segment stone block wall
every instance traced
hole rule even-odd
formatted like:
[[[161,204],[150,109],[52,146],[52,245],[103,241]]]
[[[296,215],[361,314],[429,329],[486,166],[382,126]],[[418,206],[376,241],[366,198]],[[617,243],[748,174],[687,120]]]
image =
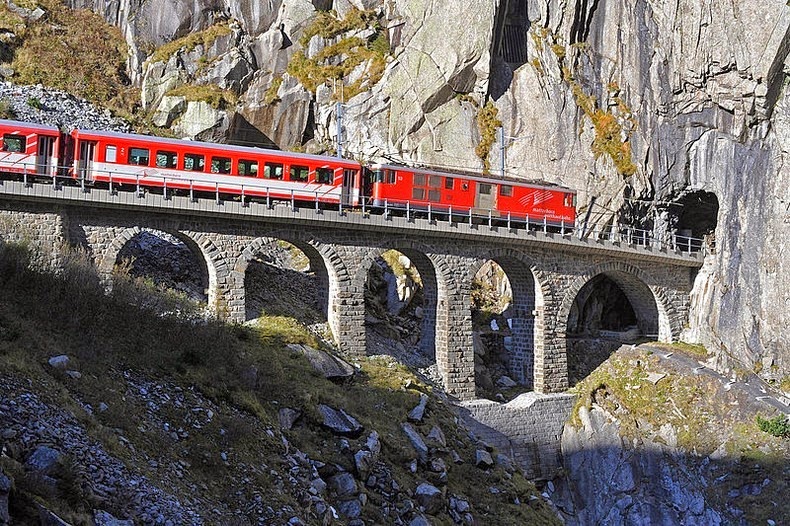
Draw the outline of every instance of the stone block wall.
[[[459,403],[463,422],[477,437],[513,459],[525,472],[530,479],[552,479],[562,467],[560,441],[565,423],[570,416],[576,397],[566,394],[544,395],[532,392],[523,394],[508,403],[503,404],[488,400],[477,400]]]
[[[38,211],[33,207],[23,207],[13,203],[6,203],[0,213],[0,239],[6,242],[27,243],[33,250],[33,263],[37,266],[44,269],[54,269],[59,267],[61,262],[64,239],[64,228],[62,215],[55,212]]]

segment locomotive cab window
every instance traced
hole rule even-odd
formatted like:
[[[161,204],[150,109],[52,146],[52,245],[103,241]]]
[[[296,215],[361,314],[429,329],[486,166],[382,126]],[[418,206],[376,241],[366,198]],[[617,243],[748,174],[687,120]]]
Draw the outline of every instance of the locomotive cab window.
[[[291,165],[289,169],[289,177],[290,181],[306,182],[308,178],[309,172],[309,167],[303,166]]]
[[[176,168],[177,164],[177,155],[175,152],[163,151],[156,151],[156,166],[162,168]]]
[[[482,183],[478,185],[478,190],[479,194],[491,195],[491,185],[489,184],[482,184]]]
[[[425,186],[426,178],[424,174],[421,174],[418,173],[414,174],[414,185],[417,186]]]
[[[230,174],[231,172],[232,162],[230,158],[220,157],[212,157],[211,166],[211,173]]]
[[[501,185],[499,188],[499,195],[505,197],[509,197],[513,195],[513,187],[509,185]]]
[[[333,184],[334,171],[329,168],[318,168],[316,171],[316,182],[320,184]]]
[[[454,179],[451,177],[446,177],[445,180],[445,189],[450,190],[454,189]]]
[[[283,164],[275,163],[265,163],[264,168],[264,177],[268,179],[276,179],[280,180],[283,179]]]
[[[258,162],[250,160],[238,160],[238,174],[242,176],[246,176],[255,177],[258,175]]]
[[[204,171],[205,167],[205,158],[203,155],[188,153],[184,155],[184,170],[193,171]]]
[[[412,199],[419,200],[424,200],[425,198],[425,190],[424,188],[420,188],[414,187],[413,190],[412,195]]]
[[[105,161],[108,162],[113,163],[117,162],[117,147],[113,145],[107,145],[105,151]]]
[[[428,186],[432,188],[440,188],[441,186],[441,176],[432,175],[430,176],[429,177],[429,182]]]
[[[3,137],[3,151],[10,152],[22,152],[26,151],[26,137],[19,135],[5,134]]]
[[[148,166],[150,158],[150,152],[148,149],[138,148],[130,148],[129,153],[129,164],[144,166]]]

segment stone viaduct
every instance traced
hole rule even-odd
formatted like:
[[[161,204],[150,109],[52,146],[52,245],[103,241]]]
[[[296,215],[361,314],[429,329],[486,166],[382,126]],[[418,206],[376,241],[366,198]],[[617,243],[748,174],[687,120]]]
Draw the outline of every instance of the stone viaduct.
[[[643,334],[657,335],[662,342],[677,339],[686,321],[693,278],[703,256],[656,247],[634,246],[608,241],[575,239],[571,236],[506,228],[365,214],[352,210],[293,209],[286,203],[269,208],[264,204],[169,196],[93,189],[86,192],[77,187],[27,186],[20,182],[0,182],[0,234],[7,239],[22,236],[50,251],[56,260],[60,242],[85,247],[109,285],[118,256],[124,245],[144,228],[166,232],[182,240],[201,259],[210,304],[217,314],[234,322],[245,322],[245,272],[251,260],[269,244],[284,240],[303,250],[320,284],[320,296],[327,319],[341,350],[354,356],[366,353],[364,290],[370,266],[383,251],[397,249],[414,263],[424,283],[423,349],[434,355],[448,392],[465,401],[476,397],[471,311],[472,282],[479,268],[493,259],[506,272],[513,291],[513,346],[509,369],[516,380],[540,393],[561,392],[569,387],[565,335],[569,316],[579,293],[590,280],[602,273],[617,284],[630,302]]]

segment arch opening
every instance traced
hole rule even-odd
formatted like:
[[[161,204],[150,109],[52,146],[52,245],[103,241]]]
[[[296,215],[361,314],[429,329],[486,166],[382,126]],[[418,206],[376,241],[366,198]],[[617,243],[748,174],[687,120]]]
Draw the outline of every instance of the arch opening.
[[[540,337],[537,321],[542,312],[542,294],[536,286],[536,281],[529,266],[513,257],[498,257],[482,264],[472,280],[472,308],[475,379],[478,396],[499,400],[510,391],[521,391],[532,388],[534,383],[534,356]]]
[[[310,245],[271,238],[266,240],[250,250],[245,256],[247,263],[244,270],[245,312],[245,320],[257,320],[262,317],[281,316],[293,318],[308,327],[311,332],[327,342],[332,341],[332,332],[327,321],[329,290],[329,283],[327,267],[318,251]]]
[[[416,369],[438,383],[442,381],[436,363],[436,331],[437,281],[433,265],[427,256],[415,250],[402,248],[386,250],[377,257],[369,268],[365,285],[365,331],[366,355],[387,354]]]
[[[113,281],[124,275],[136,280],[141,280],[159,291],[172,291],[187,300],[205,305],[209,300],[209,273],[206,261],[196,243],[187,236],[179,233],[171,233],[147,228],[141,229],[126,241],[116,255],[112,271],[115,276]]]
[[[659,309],[655,296],[648,286],[636,276],[622,271],[610,271],[597,274],[587,281],[576,294],[567,317],[566,342],[569,384],[574,385],[586,377],[623,344],[659,338]]]

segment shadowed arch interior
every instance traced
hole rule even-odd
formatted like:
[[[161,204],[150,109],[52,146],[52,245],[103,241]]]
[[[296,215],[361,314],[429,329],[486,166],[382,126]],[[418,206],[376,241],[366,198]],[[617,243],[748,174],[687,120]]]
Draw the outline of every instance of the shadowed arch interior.
[[[196,241],[182,232],[161,230],[149,228],[134,228],[125,230],[116,240],[109,250],[118,250],[107,255],[107,263],[112,262],[112,268],[102,269],[111,273],[120,265],[128,265],[129,274],[133,277],[145,277],[150,279],[158,286],[181,292],[190,299],[211,303],[210,284],[210,268],[206,261],[205,256]]]
[[[422,286],[419,292],[422,301],[419,307],[420,316],[418,317],[419,337],[416,343],[420,356],[415,358],[415,363],[428,364],[437,361],[436,350],[437,329],[436,325],[438,285],[434,265],[427,255],[414,248],[397,246],[390,249],[405,256],[417,272]],[[372,324],[377,322],[366,314],[366,353],[371,354],[371,348]],[[382,250],[377,258],[372,259],[369,265],[365,267],[368,273],[366,283],[370,286],[371,270],[376,263],[387,250]],[[369,305],[370,298],[365,298],[366,312],[369,312],[371,305]],[[405,336],[409,341],[411,335],[391,335],[397,339]],[[404,349],[399,352],[406,351],[407,356],[410,349]]]
[[[290,238],[272,236],[256,239],[245,248],[236,267],[235,271],[244,282],[245,298],[245,319],[255,319],[263,313],[295,316],[306,322],[311,323],[327,320],[329,312],[330,282],[329,270],[322,254],[311,244]],[[263,283],[263,289],[250,286],[249,279],[260,279]],[[307,303],[309,309],[299,309],[301,303]]]
[[[542,294],[536,286],[536,282],[530,265],[513,255],[495,254],[491,260],[499,266],[504,273],[509,283],[512,294],[511,304],[505,311],[510,326],[509,330],[510,334],[507,347],[509,376],[519,384],[531,387],[534,385],[534,355],[536,347],[536,318],[538,303],[542,304]],[[476,361],[480,360],[479,356],[475,356]],[[482,268],[484,263],[477,268]]]
[[[576,293],[566,319],[566,345],[569,383],[573,385],[587,376],[604,361],[623,343],[631,343],[643,338],[655,339],[659,337],[660,318],[659,305],[650,287],[634,274],[620,270],[607,270],[591,277]]]

